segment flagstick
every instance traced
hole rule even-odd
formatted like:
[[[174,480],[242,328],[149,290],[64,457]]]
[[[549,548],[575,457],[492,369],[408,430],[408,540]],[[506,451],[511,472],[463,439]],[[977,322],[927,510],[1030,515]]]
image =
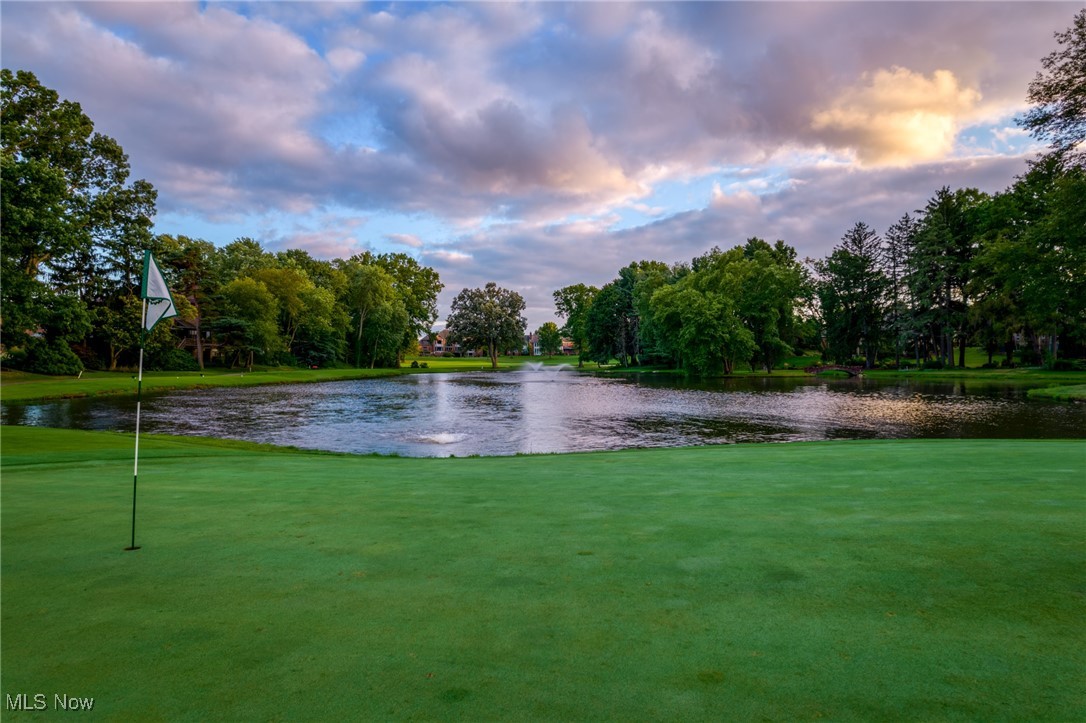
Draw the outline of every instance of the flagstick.
[[[123,549],[130,551],[141,549],[135,543],[136,497],[138,474],[138,458],[141,405],[142,369],[146,330],[147,299],[143,299],[142,306],[141,336],[137,390],[137,402],[135,436],[132,518],[130,546]]]

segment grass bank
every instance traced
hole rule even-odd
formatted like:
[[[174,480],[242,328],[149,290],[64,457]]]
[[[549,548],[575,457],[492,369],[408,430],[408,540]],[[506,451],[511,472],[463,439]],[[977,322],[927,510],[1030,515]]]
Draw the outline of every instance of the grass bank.
[[[94,697],[94,712],[109,718],[149,720],[650,720],[1077,720],[1086,708],[1086,580],[1084,454],[1081,441],[884,441],[742,446],[480,459],[398,459],[253,449],[252,445],[162,437],[141,439],[138,551],[128,553],[132,438],[117,434],[7,427],[0,431],[2,486],[3,658],[0,692]],[[8,710],[5,721],[31,717]]]
[[[1086,401],[1086,384],[1076,384],[1078,385],[1054,386],[1028,390],[1027,394],[1031,397],[1045,398],[1066,401]]]
[[[202,372],[143,372],[143,390],[154,391],[225,386],[237,387],[276,384],[351,380],[407,373],[424,373],[490,370],[489,360],[476,358],[456,358],[420,357],[408,359],[399,369],[359,369],[345,368],[309,369],[258,367],[251,372],[241,369],[208,369]],[[5,401],[20,401],[108,395],[136,395],[136,372],[87,371],[78,377],[49,376],[6,370],[0,373],[0,397]],[[560,358],[500,357],[498,369],[504,371],[519,368],[527,362],[538,361],[550,365],[562,363]],[[427,367],[411,368],[412,360]]]

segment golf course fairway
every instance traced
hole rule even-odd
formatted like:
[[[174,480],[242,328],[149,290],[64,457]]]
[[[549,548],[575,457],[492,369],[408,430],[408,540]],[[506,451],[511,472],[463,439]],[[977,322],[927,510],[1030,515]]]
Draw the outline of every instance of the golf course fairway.
[[[2,687],[4,721],[57,719],[59,702],[93,698],[93,717],[115,720],[926,720],[1084,720],[1086,709],[1086,450],[1082,441],[916,440],[744,445],[501,458],[413,459],[322,454],[192,438],[141,437],[136,545],[131,552],[132,435],[4,426],[0,434],[2,485]]]

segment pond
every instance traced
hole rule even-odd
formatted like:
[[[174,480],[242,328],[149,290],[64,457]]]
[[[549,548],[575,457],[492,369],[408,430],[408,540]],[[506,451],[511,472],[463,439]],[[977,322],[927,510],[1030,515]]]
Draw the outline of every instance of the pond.
[[[502,455],[728,443],[877,438],[1086,438],[1086,405],[1026,399],[1025,388],[969,381],[933,382],[894,380],[773,377],[691,381],[669,375],[597,376],[564,369],[544,369],[496,373],[420,374],[369,380],[242,388],[220,388],[145,395],[141,431],[229,438],[331,451],[428,456]],[[134,431],[135,400],[105,397],[0,406],[2,423],[101,430]]]

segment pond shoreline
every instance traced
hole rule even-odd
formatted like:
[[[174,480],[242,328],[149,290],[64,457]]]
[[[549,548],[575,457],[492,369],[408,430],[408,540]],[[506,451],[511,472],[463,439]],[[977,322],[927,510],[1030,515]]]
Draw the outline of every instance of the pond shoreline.
[[[147,392],[171,391],[225,387],[251,387],[286,384],[334,382],[417,374],[462,373],[485,371],[510,372],[519,370],[529,363],[525,359],[505,360],[496,371],[473,360],[428,359],[431,368],[367,369],[258,369],[251,372],[240,370],[206,370],[202,372],[143,372],[143,389]],[[90,397],[136,396],[136,375],[132,372],[87,372],[77,377],[53,377],[0,369],[0,402],[32,402]],[[1052,372],[1041,369],[988,370],[967,368],[963,370],[871,370],[863,376],[872,379],[911,379],[922,381],[974,380],[1005,384],[1011,386],[1064,387],[1059,395],[1037,395],[1065,401],[1086,401],[1086,372]],[[657,375],[687,378],[682,373],[671,370],[599,369],[569,365],[568,372],[604,376]],[[800,369],[785,369],[772,372],[742,372],[712,379],[734,379],[811,377]],[[553,359],[544,369],[562,365],[561,359]]]

